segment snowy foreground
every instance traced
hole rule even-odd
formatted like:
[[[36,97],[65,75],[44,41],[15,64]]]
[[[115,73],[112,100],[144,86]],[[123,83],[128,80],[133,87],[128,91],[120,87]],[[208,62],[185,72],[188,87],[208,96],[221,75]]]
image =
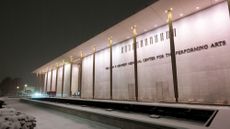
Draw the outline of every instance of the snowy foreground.
[[[12,108],[1,108],[0,111],[0,129],[34,129],[35,125],[36,127],[36,122],[35,117],[31,116],[28,115],[24,113],[18,112],[14,109]]]
[[[8,108],[9,107],[13,108],[17,111],[25,113],[28,115],[30,115],[36,117],[36,127],[33,129],[121,129],[110,125],[109,125],[93,121],[81,118],[77,116],[70,114],[50,109],[49,108],[39,107],[32,105],[20,102],[19,99],[13,99],[5,98],[4,100],[6,103]]]

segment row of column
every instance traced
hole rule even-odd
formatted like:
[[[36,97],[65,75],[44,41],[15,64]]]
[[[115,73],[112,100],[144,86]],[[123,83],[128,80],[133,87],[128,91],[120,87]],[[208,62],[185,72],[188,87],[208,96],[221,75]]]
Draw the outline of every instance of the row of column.
[[[168,25],[170,42],[171,60],[172,74],[173,78],[174,92],[175,101],[178,102],[179,95],[178,92],[178,82],[177,75],[176,58],[175,54],[174,35],[172,20],[172,9],[168,9],[170,10],[167,10],[168,21]],[[137,70],[138,72],[137,61],[137,55],[136,36],[137,38],[136,26],[131,27],[131,28],[133,32],[133,37],[134,57],[134,68],[135,92],[135,96],[137,102],[138,100],[138,75]],[[108,40],[109,40],[110,58],[110,99],[113,99],[113,90],[112,92],[113,86],[113,82],[112,78],[113,72],[112,63],[113,65],[112,54],[112,37],[109,37]],[[79,65],[78,88],[79,93],[80,91],[80,95],[81,97],[82,89],[82,58],[83,60],[82,51]],[[95,98],[95,57],[96,49],[94,46],[93,57],[93,86],[92,84],[93,90],[93,98]],[[65,68],[63,66],[62,83],[62,90],[61,95],[63,98],[64,80],[64,70]],[[71,88],[72,82],[71,84],[72,78],[72,65],[71,63],[70,78],[70,95],[72,94],[71,89]],[[45,85],[46,86],[45,88],[47,92],[48,88],[47,90],[48,77],[48,73],[47,73]],[[230,0],[227,0],[229,8],[229,13],[230,11]],[[57,90],[57,75],[56,78],[56,86],[55,90]],[[53,72],[51,72],[51,77],[52,79],[53,77]],[[51,78],[51,86],[52,86],[52,82],[53,83]],[[58,67],[56,73],[58,74]]]
[[[62,70],[61,81],[61,97],[63,97],[64,93],[64,84],[65,86],[64,82],[66,77],[65,76],[65,64],[62,66],[60,66],[64,68],[60,69],[60,67],[58,67],[55,69],[53,69],[49,71],[43,76],[44,78],[44,90],[42,90],[46,93],[55,94],[53,93],[57,92],[58,86],[57,88],[58,84],[58,79],[60,75],[59,74],[59,70]],[[70,64],[70,74],[69,76],[68,74],[69,78],[70,83],[69,81],[70,86],[69,84],[70,89],[68,94],[71,94],[72,86],[71,87],[72,83],[71,84],[72,80],[72,68],[73,64],[71,62]],[[56,72],[53,71],[56,70]]]
[[[174,39],[174,34],[172,22],[172,9],[169,9],[167,12],[168,18],[168,22],[170,43],[171,57],[172,71],[173,75],[174,93],[176,102],[178,102],[178,96],[179,98],[178,91],[177,73],[176,62],[175,50]],[[136,101],[138,101],[138,78],[137,55],[137,49],[136,42],[137,34],[136,27],[135,25],[131,27],[133,35],[134,59],[134,66],[135,94]],[[49,71],[51,72],[51,76],[49,79],[48,76],[49,72],[46,73],[45,89],[44,89],[46,93],[49,90],[53,92],[57,92],[57,86],[58,76],[58,72],[59,68],[57,66],[56,72],[56,76],[53,75],[53,70]],[[113,64],[112,55],[113,54],[112,47],[112,37],[109,37],[108,39],[109,43],[110,55],[110,99],[113,99],[113,95],[112,93],[113,85],[112,87],[113,82],[112,77],[113,73],[112,62]],[[80,56],[79,70],[78,83],[78,90],[81,97],[82,89],[82,63],[83,55],[81,51]],[[93,59],[93,99],[95,95],[95,57],[96,49],[94,46]],[[61,91],[61,97],[63,97],[64,88],[65,72],[65,65],[63,65]],[[72,68],[73,64],[71,62],[70,71],[70,81],[69,85],[70,89],[69,93],[71,97],[72,94],[71,88],[72,82]],[[50,89],[48,89],[48,82],[50,79]],[[52,91],[52,86],[55,86],[55,91]],[[55,82],[53,82],[53,76],[56,77]],[[53,84],[51,83],[55,83],[55,85]]]

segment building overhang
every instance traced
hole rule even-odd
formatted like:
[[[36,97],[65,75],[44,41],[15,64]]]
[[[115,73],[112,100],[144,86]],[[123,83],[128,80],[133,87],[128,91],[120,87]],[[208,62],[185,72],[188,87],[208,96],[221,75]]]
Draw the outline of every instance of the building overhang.
[[[173,17],[174,21],[182,18],[219,3],[225,0],[160,0],[124,20],[92,38],[67,52],[51,61],[35,70],[32,72],[38,74],[47,72],[47,71],[71,61],[76,63],[80,59],[82,51],[84,57],[93,53],[93,48],[96,47],[96,51],[99,51],[108,47],[108,37],[112,36],[113,44],[116,44],[128,39],[132,38],[132,33],[131,26],[136,25],[137,27],[137,32],[139,35],[167,24],[167,15],[165,11],[171,8],[173,9]]]

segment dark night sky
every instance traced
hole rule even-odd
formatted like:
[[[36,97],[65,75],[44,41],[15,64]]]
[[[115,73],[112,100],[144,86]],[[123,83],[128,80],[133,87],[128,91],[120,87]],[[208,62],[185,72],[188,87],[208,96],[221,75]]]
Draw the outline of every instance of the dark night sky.
[[[33,70],[59,56],[70,49],[76,46],[108,28],[117,23],[141,9],[150,4],[154,0],[1,0],[0,3],[0,75],[0,81],[7,76],[14,78],[19,77],[23,79],[25,83],[33,84],[34,78],[31,73]]]

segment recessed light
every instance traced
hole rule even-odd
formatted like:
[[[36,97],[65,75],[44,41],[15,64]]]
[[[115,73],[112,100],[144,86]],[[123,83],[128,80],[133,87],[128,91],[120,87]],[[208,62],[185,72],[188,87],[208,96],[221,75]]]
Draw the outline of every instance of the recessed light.
[[[184,16],[184,14],[182,13],[180,13],[180,17]]]
[[[199,10],[201,8],[199,7],[197,5],[196,10]]]
[[[157,27],[159,25],[155,24],[154,27]]]

